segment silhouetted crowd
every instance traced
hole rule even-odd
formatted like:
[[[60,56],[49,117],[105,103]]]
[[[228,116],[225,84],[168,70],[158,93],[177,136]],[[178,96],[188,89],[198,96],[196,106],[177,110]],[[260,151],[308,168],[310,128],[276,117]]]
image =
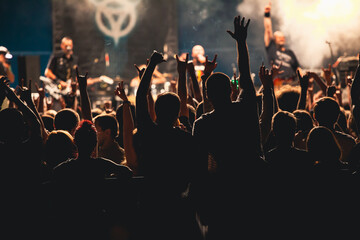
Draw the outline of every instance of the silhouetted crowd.
[[[360,156],[359,139],[360,67],[344,86],[335,83],[331,69],[323,69],[321,74],[297,70],[296,84],[273,85],[280,71],[279,65],[259,66],[258,75],[262,83],[259,89],[255,87],[251,75],[246,37],[250,21],[238,16],[234,18],[234,31],[226,31],[235,42],[239,75],[231,78],[223,72],[216,72],[217,55],[211,60],[206,59],[200,80],[196,77],[194,64],[186,53],[182,58],[176,54],[178,75],[173,90],[155,95],[150,94],[152,75],[158,64],[167,64],[162,54],[154,50],[145,68],[137,68],[141,80],[133,99],[125,93],[124,83],[120,82],[113,93],[122,100],[115,108],[108,103],[99,108],[92,108],[87,89],[87,75],[76,70],[76,83],[71,86],[79,91],[78,101],[61,101],[61,110],[55,110],[47,100],[44,88],[37,86],[38,98],[32,96],[31,82],[24,84],[22,80],[16,89],[10,88],[8,77],[2,76],[0,83],[0,133],[1,175],[4,179],[2,211],[4,234],[9,239],[31,238],[36,239],[192,239],[200,240],[283,237],[340,237],[344,239],[357,233],[359,213],[359,164]]]

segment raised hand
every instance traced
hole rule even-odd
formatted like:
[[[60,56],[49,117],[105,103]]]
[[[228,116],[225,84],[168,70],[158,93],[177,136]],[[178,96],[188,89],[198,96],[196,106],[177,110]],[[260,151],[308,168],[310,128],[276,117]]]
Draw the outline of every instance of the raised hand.
[[[40,98],[40,99],[44,99],[45,97],[45,89],[43,87],[39,87],[38,83],[35,82],[35,86]]]
[[[259,77],[262,83],[264,89],[269,89],[273,88],[273,74],[274,74],[273,70],[270,70],[270,71],[266,68],[265,67],[263,62],[259,70]]]
[[[138,73],[139,79],[140,77],[140,80],[143,75],[146,69],[145,67],[140,69],[135,63],[134,66],[136,69]]]
[[[307,91],[309,84],[309,73],[308,71],[305,75],[301,76],[301,74],[299,70],[297,70],[298,77],[300,82],[300,86],[302,89],[306,89]]]
[[[128,101],[128,99],[124,89],[123,82],[122,80],[121,82],[119,82],[117,87],[114,92],[115,94],[116,95],[121,98],[124,102]]]
[[[158,52],[154,50],[154,51],[151,56],[150,61],[151,62],[157,65],[158,64],[159,64],[163,62],[167,62],[166,61],[163,56],[163,54]]]
[[[87,85],[88,72],[85,73],[85,75],[80,75],[78,69],[78,67],[76,67],[76,73],[77,81],[79,85],[79,87],[85,87],[86,89]]]
[[[230,36],[233,38],[238,42],[245,42],[247,37],[247,31],[250,21],[250,19],[249,18],[245,25],[244,22],[245,22],[245,18],[240,19],[240,16],[238,16],[234,18],[234,32],[232,32],[229,30],[226,31],[230,34]]]
[[[214,59],[211,61],[208,60],[208,56],[206,56],[205,66],[204,73],[204,74],[208,76],[209,75],[214,71],[217,66],[217,61],[216,63],[217,55],[218,54],[215,54]]]
[[[264,12],[265,13],[270,13],[271,11],[271,1],[269,1],[269,4],[265,7]]]
[[[32,102],[31,93],[31,89],[32,81],[30,78],[29,83],[29,87],[24,86],[24,81],[21,81],[21,85],[18,86],[18,91],[20,92],[18,92],[20,96],[20,99],[26,102],[27,103],[28,103]]]
[[[332,83],[331,76],[332,72],[331,67],[331,63],[330,65],[329,63],[328,68],[323,68],[322,66],[322,70],[324,74],[324,77],[328,86],[330,86]]]
[[[182,61],[180,60],[178,55],[177,54],[175,55],[177,63],[177,70],[179,74],[184,73],[182,74],[186,73],[187,65],[188,65],[189,53],[186,53],[186,56],[185,61]]]

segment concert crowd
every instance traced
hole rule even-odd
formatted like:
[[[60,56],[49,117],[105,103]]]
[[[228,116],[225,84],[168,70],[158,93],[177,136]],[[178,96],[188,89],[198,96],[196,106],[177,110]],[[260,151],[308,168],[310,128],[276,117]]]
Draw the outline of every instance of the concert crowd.
[[[1,174],[4,186],[2,212],[4,230],[11,239],[29,238],[36,239],[194,239],[199,240],[284,237],[343,237],[358,235],[360,190],[359,166],[360,160],[359,134],[360,118],[360,65],[353,74],[337,81],[331,66],[322,69],[321,74],[301,69],[294,52],[284,48],[284,36],[279,32],[272,33],[269,6],[265,10],[265,45],[271,64],[256,66],[261,84],[257,89],[251,76],[247,37],[250,20],[239,16],[234,17],[234,28],[223,32],[234,40],[234,49],[237,53],[237,73],[232,76],[217,71],[217,55],[203,57],[199,63],[190,59],[196,57],[188,53],[176,55],[178,75],[174,77],[168,90],[153,96],[151,89],[153,74],[159,64],[167,64],[161,52],[154,50],[144,67],[137,67],[139,82],[136,94],[132,98],[126,92],[121,80],[112,93],[122,101],[117,106],[108,102],[94,109],[89,97],[87,73],[74,68],[75,80],[70,86],[71,91],[64,97],[47,102],[45,87],[36,85],[37,98],[31,94],[31,81],[20,81],[16,89],[10,88],[7,72],[2,73],[0,84],[0,134]],[[48,77],[59,85],[67,86],[56,73],[56,64],[68,53],[67,62],[76,61],[68,51],[64,56],[53,56],[48,66],[51,72]],[[64,38],[64,49],[72,49],[71,38]]]

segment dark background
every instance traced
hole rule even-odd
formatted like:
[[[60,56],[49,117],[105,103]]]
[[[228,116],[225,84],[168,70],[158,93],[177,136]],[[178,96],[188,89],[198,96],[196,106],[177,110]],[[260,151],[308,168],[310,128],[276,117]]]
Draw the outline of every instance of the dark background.
[[[91,77],[96,77],[103,74],[113,77],[117,75],[127,83],[138,74],[132,64],[143,64],[154,49],[164,53],[164,44],[168,47],[168,63],[159,65],[161,71],[176,74],[176,62],[172,56],[177,53],[191,52],[191,48],[197,44],[204,46],[206,54],[211,59],[218,53],[218,66],[216,70],[231,75],[236,62],[236,52],[235,43],[226,32],[227,29],[233,30],[233,17],[239,14],[237,7],[243,0],[229,0],[225,1],[211,0],[140,0],[137,8],[138,16],[135,28],[115,46],[113,40],[100,32],[96,25],[94,18],[94,6],[91,2],[97,0],[2,0],[0,10],[0,29],[2,29],[0,40],[0,45],[6,46],[14,56],[12,60],[12,68],[15,75],[15,83],[11,86],[16,86],[19,76],[18,67],[19,57],[26,56],[39,56],[39,73],[43,74],[51,53],[58,49],[60,39],[65,35],[69,35],[74,38],[74,51],[79,57],[81,71],[88,71]],[[263,61],[267,64],[263,40],[263,16],[244,16],[251,19],[248,36],[248,42],[251,70],[254,74],[255,85],[261,85],[257,76],[258,68]],[[104,55],[106,51],[110,55],[110,66],[105,68]],[[275,17],[272,24],[276,25],[277,21]]]

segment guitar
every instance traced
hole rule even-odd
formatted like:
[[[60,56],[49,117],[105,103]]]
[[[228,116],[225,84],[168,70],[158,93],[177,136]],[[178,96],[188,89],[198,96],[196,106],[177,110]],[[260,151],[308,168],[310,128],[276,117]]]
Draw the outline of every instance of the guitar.
[[[55,99],[58,100],[63,96],[67,95],[68,94],[72,91],[72,87],[71,86],[72,80],[70,79],[66,81],[67,85],[67,87],[66,88],[62,88],[51,79],[44,76],[40,76],[39,78],[44,84],[44,88],[47,93]],[[88,78],[88,85],[90,85],[94,84],[98,82],[103,82],[108,84],[111,85],[114,83],[114,80],[109,77],[102,75],[102,76],[95,78]]]

